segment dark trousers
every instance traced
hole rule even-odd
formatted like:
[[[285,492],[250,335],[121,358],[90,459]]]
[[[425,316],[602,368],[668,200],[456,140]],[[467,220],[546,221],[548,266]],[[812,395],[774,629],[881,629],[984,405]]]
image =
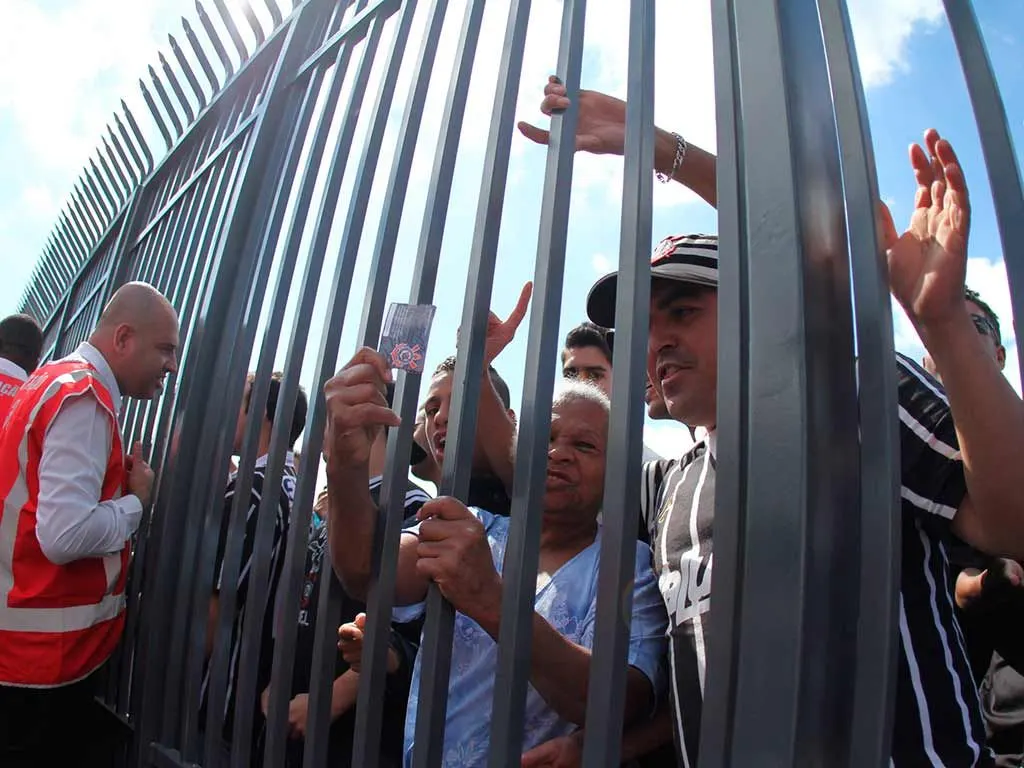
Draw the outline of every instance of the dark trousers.
[[[99,757],[104,739],[100,732],[103,727],[97,705],[94,700],[95,679],[94,675],[83,681],[58,688],[40,689],[0,686],[0,765],[4,768],[62,768],[66,766],[99,768],[101,761]]]

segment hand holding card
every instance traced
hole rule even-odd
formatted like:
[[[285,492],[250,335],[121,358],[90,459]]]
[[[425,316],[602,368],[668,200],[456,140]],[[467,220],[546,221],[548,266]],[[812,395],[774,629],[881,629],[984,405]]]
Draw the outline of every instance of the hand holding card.
[[[429,334],[436,308],[430,305],[415,305],[392,303],[386,317],[381,342],[380,351],[390,367],[412,373],[422,374],[426,356]]]

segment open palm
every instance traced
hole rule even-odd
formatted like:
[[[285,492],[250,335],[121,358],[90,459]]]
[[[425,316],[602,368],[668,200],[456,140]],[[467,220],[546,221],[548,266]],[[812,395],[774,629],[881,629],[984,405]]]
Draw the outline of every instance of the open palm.
[[[933,129],[925,133],[926,150],[917,145],[911,147],[910,158],[918,185],[914,209],[908,230],[898,238],[890,220],[885,224],[891,290],[916,326],[943,321],[963,302],[966,267],[966,255],[970,218],[969,197],[963,173],[952,146]]]

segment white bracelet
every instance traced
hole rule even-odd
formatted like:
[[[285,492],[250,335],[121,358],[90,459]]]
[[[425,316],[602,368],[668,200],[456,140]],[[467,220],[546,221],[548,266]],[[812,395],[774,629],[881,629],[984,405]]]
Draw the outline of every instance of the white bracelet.
[[[673,133],[676,143],[676,147],[675,154],[671,171],[666,174],[656,170],[656,177],[660,182],[665,183],[672,181],[681,166],[685,160],[688,149],[688,145],[685,139],[677,133]]]

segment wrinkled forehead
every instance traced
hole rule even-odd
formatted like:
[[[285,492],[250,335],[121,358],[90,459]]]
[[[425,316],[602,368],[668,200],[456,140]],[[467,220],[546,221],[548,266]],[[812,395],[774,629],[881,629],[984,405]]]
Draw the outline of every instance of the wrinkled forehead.
[[[552,417],[551,424],[552,434],[566,434],[579,436],[586,435],[601,441],[606,439],[608,423],[608,412],[597,403],[582,399],[577,399],[556,403],[552,408]]]

